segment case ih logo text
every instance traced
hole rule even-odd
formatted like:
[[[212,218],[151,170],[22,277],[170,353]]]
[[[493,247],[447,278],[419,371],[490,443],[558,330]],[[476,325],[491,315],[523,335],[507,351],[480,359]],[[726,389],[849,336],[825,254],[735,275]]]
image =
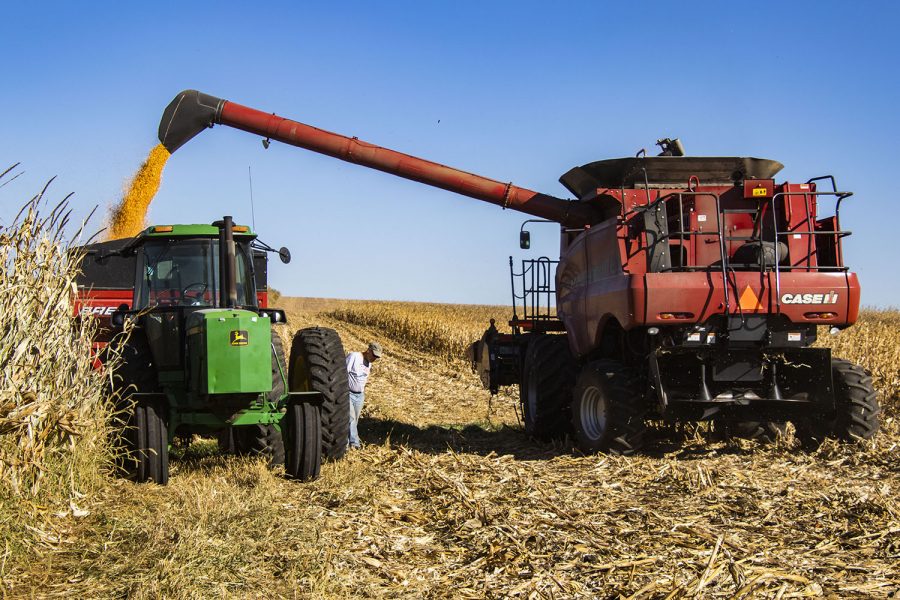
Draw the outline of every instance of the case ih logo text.
[[[787,304],[811,304],[815,305],[826,304],[836,304],[839,297],[838,293],[832,292],[823,294],[819,293],[813,294],[809,293],[801,294],[796,294],[786,293],[781,296],[782,303]]]
[[[245,346],[249,344],[248,332],[244,330],[232,330],[230,333],[230,346]]]

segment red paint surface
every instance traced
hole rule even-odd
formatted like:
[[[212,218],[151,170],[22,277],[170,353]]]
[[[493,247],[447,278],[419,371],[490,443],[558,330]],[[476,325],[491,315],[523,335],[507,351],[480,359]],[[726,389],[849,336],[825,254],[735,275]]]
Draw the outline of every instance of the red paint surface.
[[[372,144],[250,108],[227,100],[222,109],[219,122],[226,125],[346,161],[358,164],[488,202],[576,227],[592,222],[593,210],[586,204],[570,202],[507,183],[487,178]]]

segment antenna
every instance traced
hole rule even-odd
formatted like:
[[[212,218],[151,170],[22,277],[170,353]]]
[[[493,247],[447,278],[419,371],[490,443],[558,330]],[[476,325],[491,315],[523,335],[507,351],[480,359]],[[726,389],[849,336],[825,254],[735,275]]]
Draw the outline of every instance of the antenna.
[[[255,216],[253,196],[252,173],[250,164],[248,165],[248,174],[250,195],[251,213],[251,222],[253,231],[256,231],[255,220]]]

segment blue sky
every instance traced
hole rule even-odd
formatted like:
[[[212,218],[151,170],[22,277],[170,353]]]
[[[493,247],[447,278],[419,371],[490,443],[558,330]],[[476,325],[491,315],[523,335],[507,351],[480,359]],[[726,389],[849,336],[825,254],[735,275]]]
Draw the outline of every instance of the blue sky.
[[[24,174],[0,190],[0,221],[9,222],[20,204],[56,175],[50,195],[58,199],[71,192],[76,217],[112,204],[156,140],[160,112],[179,90],[190,88],[490,177],[559,196],[568,194],[556,179],[569,168],[595,160],[631,155],[663,136],[681,137],[689,154],[758,156],[786,164],[778,180],[800,181],[830,173],[856,195],[842,208],[843,226],[855,232],[845,245],[845,258],[861,276],[864,305],[898,306],[896,181],[900,132],[896,3],[781,2],[627,3],[500,2],[156,3],[7,3],[0,18],[0,50],[4,56],[0,100],[0,170],[18,161]],[[250,222],[248,167],[252,168],[256,228],[268,244],[289,246],[295,259],[290,265],[272,264],[271,283],[289,295],[502,304],[509,302],[508,257],[558,256],[555,228],[536,225],[531,253],[518,251],[518,231],[524,215],[277,143],[265,151],[255,136],[220,126],[195,138],[171,157],[149,216],[154,223],[210,222],[226,213]]]

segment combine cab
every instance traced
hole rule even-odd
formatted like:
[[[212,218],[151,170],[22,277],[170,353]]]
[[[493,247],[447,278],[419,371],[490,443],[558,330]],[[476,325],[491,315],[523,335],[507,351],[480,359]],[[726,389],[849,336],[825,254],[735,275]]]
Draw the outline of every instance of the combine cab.
[[[217,435],[222,451],[266,455],[272,464],[284,464],[287,475],[303,481],[317,477],[322,454],[336,459],[345,452],[349,401],[343,349],[337,334],[329,329],[315,328],[300,330],[294,338],[287,362],[277,327],[286,322],[284,311],[267,307],[265,272],[267,246],[259,243],[248,227],[233,225],[229,216],[211,225],[167,225],[150,227],[135,238],[87,246],[80,285],[80,313],[102,319],[96,344],[100,358],[111,351],[122,355],[123,363],[113,376],[121,399],[128,453],[122,467],[138,481],[168,482],[168,449],[175,436]],[[128,320],[135,325],[127,339],[117,335]],[[279,253],[286,259],[290,256],[284,249]]]
[[[835,333],[857,321],[860,285],[843,260],[840,209],[851,193],[839,191],[833,177],[817,177],[802,183],[775,182],[781,163],[757,158],[686,156],[679,140],[660,140],[661,155],[596,161],[570,170],[559,180],[577,199],[565,200],[435,163],[191,90],[180,93],[165,110],[159,128],[159,139],[171,153],[206,128],[221,124],[317,152],[556,222],[560,225],[560,258],[525,261],[514,279],[512,332],[501,333],[493,323],[471,350],[473,364],[492,393],[506,385],[519,384],[526,431],[537,439],[574,435],[581,450],[630,454],[645,444],[648,420],[714,420],[726,431],[752,437],[777,435],[790,420],[803,440],[816,443],[828,435],[850,440],[870,438],[877,432],[879,408],[871,379],[861,367],[831,357],[829,349],[811,347],[821,326]]]

